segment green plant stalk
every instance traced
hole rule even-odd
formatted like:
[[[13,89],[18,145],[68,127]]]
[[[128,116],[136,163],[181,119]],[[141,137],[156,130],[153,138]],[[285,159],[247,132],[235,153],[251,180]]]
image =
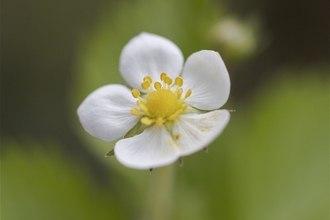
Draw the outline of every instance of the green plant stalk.
[[[149,174],[151,175],[149,189],[147,212],[147,219],[168,220],[172,219],[173,197],[173,188],[175,168],[175,164],[155,169]]]

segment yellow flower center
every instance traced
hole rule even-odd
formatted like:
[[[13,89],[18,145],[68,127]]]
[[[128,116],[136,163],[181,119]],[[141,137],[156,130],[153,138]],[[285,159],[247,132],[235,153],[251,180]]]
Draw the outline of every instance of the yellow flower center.
[[[147,98],[146,106],[150,114],[156,117],[157,118],[161,117],[164,118],[169,116],[175,112],[178,109],[179,105],[179,101],[177,97],[172,91],[163,89],[159,89],[151,93]]]
[[[138,116],[142,115],[141,122],[146,125],[150,125],[154,123],[159,126],[163,124],[167,121],[172,121],[174,120],[187,109],[188,105],[184,103],[185,99],[189,97],[192,92],[190,88],[182,98],[183,89],[181,88],[183,84],[183,80],[181,77],[177,77],[172,85],[172,80],[166,73],[162,73],[160,77],[161,82],[155,82],[153,87],[151,86],[152,80],[150,76],[144,77],[141,87],[146,91],[146,96],[140,97],[140,91],[136,89],[133,89],[132,92],[133,97],[138,99],[136,103],[139,108],[131,108],[131,114]]]

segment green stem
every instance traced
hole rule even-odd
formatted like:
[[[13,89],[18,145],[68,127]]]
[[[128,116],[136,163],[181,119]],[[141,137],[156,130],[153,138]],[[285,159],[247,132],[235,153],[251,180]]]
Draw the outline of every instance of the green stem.
[[[168,166],[155,169],[151,173],[151,178],[149,188],[149,198],[148,202],[147,213],[148,219],[167,220],[172,219],[172,210],[173,200],[172,202],[173,194],[173,188],[174,176],[175,164],[173,164]]]

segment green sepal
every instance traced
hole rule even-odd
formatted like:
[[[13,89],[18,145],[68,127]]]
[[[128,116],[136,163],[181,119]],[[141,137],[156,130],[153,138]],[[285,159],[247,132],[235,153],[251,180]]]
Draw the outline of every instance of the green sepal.
[[[131,130],[129,130],[123,138],[129,138],[142,133],[143,131],[147,126],[143,124],[139,121]]]
[[[114,150],[113,148],[112,150],[110,150],[107,154],[106,152],[105,157],[107,157],[115,155]]]
[[[188,106],[187,110],[182,114],[192,114],[190,113],[202,114],[210,112],[212,110],[202,110],[195,107],[189,106]]]

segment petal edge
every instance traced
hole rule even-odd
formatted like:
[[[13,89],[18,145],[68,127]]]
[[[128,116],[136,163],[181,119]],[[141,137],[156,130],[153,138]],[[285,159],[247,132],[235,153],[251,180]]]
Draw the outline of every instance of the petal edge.
[[[176,161],[179,157],[177,147],[172,138],[164,126],[157,127],[159,126],[154,125],[145,129],[142,133],[133,137],[124,139],[118,141],[114,148],[116,157],[119,162],[128,167],[138,169],[147,169],[154,168],[167,165],[172,163]]]
[[[211,110],[218,109],[225,104],[228,99],[230,90],[230,80],[228,72],[223,61],[218,53],[214,51],[207,50],[203,50],[192,54],[189,56],[184,66],[182,76],[184,80],[183,90],[186,91],[189,89],[192,89],[192,95],[186,99],[187,103],[197,108],[204,110]]]
[[[113,141],[125,135],[138,121],[139,117],[134,116],[130,113],[130,109],[135,106],[135,100],[132,96],[129,89],[122,85],[111,84],[113,85],[107,85],[99,88],[86,97],[86,98],[78,108],[77,112],[80,121],[83,127],[88,133],[97,138],[107,141]]]
[[[123,77],[129,85],[140,90],[142,89],[140,85],[144,77],[148,75],[152,77],[153,80],[159,80],[159,77],[162,72],[166,72],[170,77],[174,78],[180,74],[182,69],[183,63],[184,62],[182,53],[178,46],[171,41],[163,37],[154,34],[146,33],[141,33],[130,40],[124,47],[120,56],[120,71]]]

